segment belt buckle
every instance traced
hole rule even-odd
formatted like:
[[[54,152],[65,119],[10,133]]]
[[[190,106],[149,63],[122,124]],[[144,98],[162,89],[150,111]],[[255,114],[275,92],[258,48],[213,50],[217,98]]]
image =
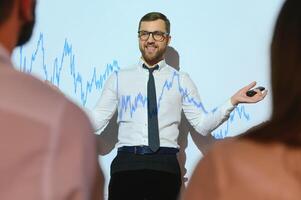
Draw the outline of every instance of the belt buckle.
[[[137,146],[134,146],[134,154],[137,154]]]
[[[139,148],[143,148],[143,146],[134,146],[134,154],[141,154],[139,151]],[[142,153],[142,154],[144,154]]]

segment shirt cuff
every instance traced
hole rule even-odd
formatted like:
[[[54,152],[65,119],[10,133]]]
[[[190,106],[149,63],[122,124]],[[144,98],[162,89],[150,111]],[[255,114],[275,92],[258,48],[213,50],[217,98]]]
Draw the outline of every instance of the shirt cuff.
[[[231,99],[230,99],[226,101],[223,106],[223,110],[230,113],[232,111],[237,107],[237,105],[233,105],[231,102]]]

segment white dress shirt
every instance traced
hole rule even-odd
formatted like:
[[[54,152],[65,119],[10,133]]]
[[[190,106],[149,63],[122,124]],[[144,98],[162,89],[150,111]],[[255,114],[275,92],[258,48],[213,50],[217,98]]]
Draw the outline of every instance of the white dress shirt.
[[[170,66],[166,64],[165,59],[158,63],[159,69],[153,72],[156,88],[156,92],[158,108],[158,115],[160,147],[173,147],[178,148],[179,146],[177,142],[179,131],[178,127],[180,123],[182,109],[189,122],[194,128],[198,132],[203,135],[210,133],[222,123],[229,118],[230,113],[235,107],[232,105],[230,100],[226,101],[223,105],[211,112],[207,112],[202,105],[196,86],[187,74],[176,70]],[[118,111],[118,117],[117,122],[119,126],[118,139],[117,147],[126,146],[131,146],[148,145],[148,126],[147,97],[147,84],[149,76],[149,71],[142,67],[144,61],[140,60],[139,64],[129,69],[122,69],[112,74],[105,83],[101,96],[93,110],[89,114],[94,125],[95,131],[101,132],[106,126],[117,109]]]

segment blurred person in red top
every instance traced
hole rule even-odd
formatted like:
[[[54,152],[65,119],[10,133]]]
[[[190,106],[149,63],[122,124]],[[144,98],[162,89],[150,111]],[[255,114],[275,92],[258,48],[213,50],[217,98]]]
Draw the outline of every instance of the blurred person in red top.
[[[271,47],[271,71],[273,106],[273,112],[270,121],[252,129],[238,139],[225,141],[218,144],[203,158],[197,166],[193,174],[183,199],[188,200],[242,200],[258,200],[262,199],[267,200],[301,200],[301,77],[301,0],[286,0],[283,6],[277,21]]]
[[[10,57],[14,48],[26,43],[31,36],[35,22],[35,0],[0,0],[0,127],[0,200],[9,200],[22,199],[27,200],[80,200],[103,199],[103,176],[97,160],[96,141],[90,123],[85,115],[79,108],[69,101],[61,94],[35,78],[29,75],[14,70]]]

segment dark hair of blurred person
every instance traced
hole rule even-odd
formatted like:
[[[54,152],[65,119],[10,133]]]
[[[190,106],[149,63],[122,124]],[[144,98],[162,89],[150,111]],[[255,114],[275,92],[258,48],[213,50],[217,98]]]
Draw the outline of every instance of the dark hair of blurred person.
[[[272,93],[273,100],[271,121],[255,130],[251,130],[248,134],[243,137],[261,142],[278,142],[293,146],[301,146],[301,1],[297,0],[289,0],[285,2],[276,24],[273,38],[271,46],[271,71]]]

